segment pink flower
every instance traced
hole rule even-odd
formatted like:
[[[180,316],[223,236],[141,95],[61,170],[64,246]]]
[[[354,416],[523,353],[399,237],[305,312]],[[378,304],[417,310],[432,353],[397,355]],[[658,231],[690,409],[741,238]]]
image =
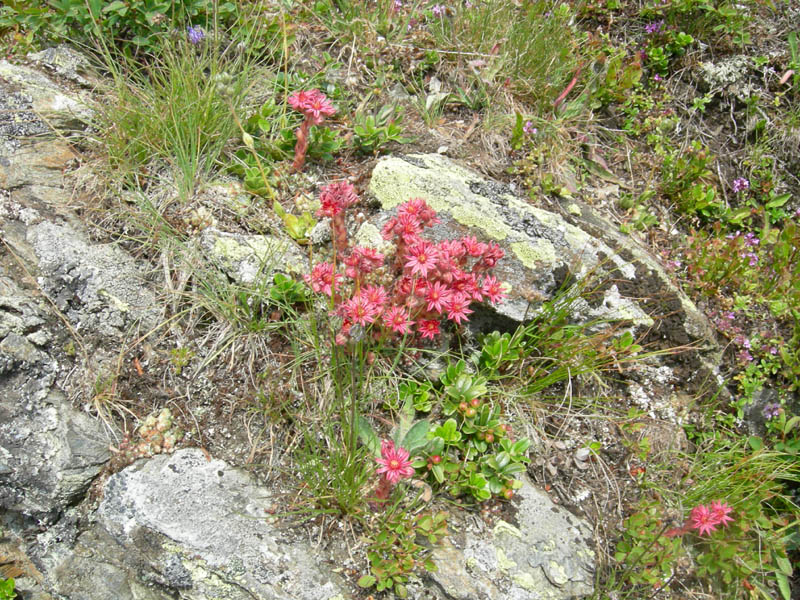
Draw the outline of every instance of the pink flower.
[[[356,295],[346,302],[343,307],[345,318],[350,322],[364,326],[375,321],[381,311],[381,307],[369,301],[369,300],[363,292]]]
[[[441,222],[436,216],[436,212],[428,206],[425,200],[417,197],[409,200],[398,208],[398,217],[405,215],[413,216],[423,227],[433,225]]]
[[[352,279],[357,279],[364,275],[369,273],[383,265],[384,255],[374,249],[357,246],[353,248],[350,255],[343,260],[346,266],[345,274]]]
[[[332,183],[323,187],[320,192],[320,199],[321,207],[317,212],[317,216],[333,217],[344,211],[344,209],[356,203],[359,199],[352,184],[344,182]]]
[[[439,324],[439,320],[421,320],[417,322],[417,329],[423,339],[432,339],[440,333]]]
[[[728,516],[734,509],[726,503],[718,501],[711,501],[711,512],[714,519],[725,528],[728,523],[734,520],[732,517]]]
[[[406,334],[410,333],[412,321],[410,321],[407,309],[399,306],[393,306],[384,313],[383,320],[385,325],[395,333]]]
[[[691,527],[698,530],[701,536],[712,532],[716,530],[716,527],[719,523],[714,514],[709,508],[704,505],[699,505],[692,509],[690,516],[690,521]]]
[[[309,117],[313,124],[317,125],[321,123],[326,116],[333,116],[336,111],[326,96],[317,90],[310,90],[313,94],[306,105],[306,110],[304,111],[307,117]]]
[[[450,297],[451,292],[447,286],[437,281],[427,287],[425,299],[427,303],[427,309],[430,313],[434,311],[440,313],[444,312],[445,307]]]
[[[500,282],[493,276],[486,276],[482,283],[482,294],[487,297],[492,304],[496,304],[502,301],[506,294]]]
[[[410,243],[417,241],[419,233],[423,230],[420,221],[416,216],[408,214],[403,214],[398,216],[396,230],[406,243]]]
[[[474,273],[469,273],[459,272],[451,286],[453,292],[462,294],[471,300],[480,302],[484,298],[480,288],[478,285],[476,277]]]
[[[489,243],[486,251],[483,257],[483,262],[486,267],[491,268],[495,266],[498,260],[504,257],[504,250],[497,244],[492,242]]]
[[[311,124],[318,125],[323,121],[325,116],[331,116],[335,113],[335,109],[323,93],[316,89],[306,91],[298,91],[291,95],[287,100],[291,108],[302,113]]]
[[[394,442],[387,440],[383,440],[381,444],[381,457],[375,460],[381,466],[377,469],[377,473],[383,475],[387,482],[394,484],[403,479],[412,477],[415,472],[409,457],[409,452],[405,449],[401,447],[395,448]]]
[[[321,292],[329,296],[338,288],[342,275],[338,274],[334,274],[334,268],[332,264],[328,263],[319,263],[313,267],[311,275],[304,276],[306,283],[310,285],[313,291],[317,293]]]
[[[453,293],[446,305],[448,316],[448,318],[461,325],[462,320],[466,321],[468,319],[467,315],[472,313],[473,311],[469,309],[470,299],[463,294]]]
[[[488,245],[482,242],[478,242],[474,236],[470,236],[462,238],[462,242],[463,246],[468,254],[473,257],[478,257],[484,254],[485,251],[488,250]]]
[[[387,301],[387,293],[384,287],[379,285],[380,286],[367,286],[362,289],[361,294],[366,298],[368,302],[378,310],[382,310]]]
[[[428,271],[434,268],[436,264],[436,249],[433,245],[426,241],[421,241],[409,247],[407,251],[405,267],[411,269],[412,275],[419,275],[424,278],[428,276]]]

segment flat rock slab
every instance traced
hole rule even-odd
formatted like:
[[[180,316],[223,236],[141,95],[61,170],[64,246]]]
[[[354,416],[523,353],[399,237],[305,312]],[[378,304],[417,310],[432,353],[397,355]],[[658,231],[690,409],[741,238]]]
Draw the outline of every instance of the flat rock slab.
[[[269,491],[257,485],[249,474],[231,467],[220,460],[210,459],[199,449],[184,449],[173,454],[140,461],[111,477],[106,484],[103,500],[97,511],[95,524],[78,538],[77,547],[50,573],[52,589],[67,598],[94,600],[128,600],[180,598],[196,600],[330,600],[343,598],[336,575],[317,559],[306,544],[284,540],[283,533],[268,523],[266,510],[271,503]]]
[[[449,598],[456,600],[564,600],[592,595],[594,588],[595,555],[591,549],[592,531],[587,522],[574,516],[565,509],[554,504],[547,495],[526,481],[518,493],[517,524],[499,521],[491,531],[479,536],[468,535],[458,546],[450,545],[434,552],[433,557],[439,570],[428,575]]]
[[[518,197],[505,185],[489,180],[441,155],[411,155],[383,158],[374,169],[368,190],[387,211],[414,197],[422,197],[437,213],[442,222],[431,230],[434,240],[472,235],[499,243],[507,253],[494,270],[498,278],[510,285],[509,297],[497,309],[498,314],[520,322],[536,308],[529,298],[551,299],[570,276],[582,278],[595,269],[609,267],[627,279],[635,278],[636,268],[604,243],[564,220],[561,216],[532,206]],[[652,326],[651,318],[632,300],[620,297],[618,290],[613,289],[608,296],[588,318],[630,321],[639,325]]]

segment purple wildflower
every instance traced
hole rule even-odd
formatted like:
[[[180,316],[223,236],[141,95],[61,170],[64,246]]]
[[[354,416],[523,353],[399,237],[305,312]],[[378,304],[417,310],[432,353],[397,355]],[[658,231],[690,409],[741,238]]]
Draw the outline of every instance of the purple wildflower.
[[[769,403],[764,406],[763,410],[763,414],[766,420],[770,420],[778,416],[779,416],[781,407],[779,403]]]
[[[528,121],[524,124],[523,129],[524,133],[530,135],[534,135],[538,132],[538,128],[534,127],[532,121]]]
[[[744,235],[745,247],[752,247],[757,246],[760,242],[759,238],[757,238],[755,234],[751,232],[749,232]]]
[[[653,79],[654,81],[659,82],[663,81],[663,77],[660,74],[656,73],[655,75],[654,73]]]
[[[745,349],[742,349],[737,356],[738,361],[743,364],[752,362],[753,358],[749,351]]]
[[[444,13],[445,7],[442,5],[436,4],[438,5],[433,6],[432,11],[433,15],[436,16],[440,16]]]
[[[200,26],[195,27],[190,25],[187,28],[187,34],[188,40],[191,44],[196,45],[200,44],[205,37],[205,33]]]
[[[664,20],[661,20],[656,22],[651,23],[645,26],[645,32],[648,34],[656,34],[661,32],[665,23]]]
[[[750,182],[746,178],[740,177],[735,179],[732,183],[732,189],[734,193],[738,193],[747,190],[750,186]]]

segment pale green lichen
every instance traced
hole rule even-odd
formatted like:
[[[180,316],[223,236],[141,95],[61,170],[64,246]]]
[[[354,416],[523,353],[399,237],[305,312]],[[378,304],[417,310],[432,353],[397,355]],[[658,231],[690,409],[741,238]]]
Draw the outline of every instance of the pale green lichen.
[[[505,533],[521,539],[522,537],[522,532],[516,527],[500,519],[495,526],[493,531],[494,531],[495,536]]]
[[[552,264],[556,262],[557,258],[555,248],[549,240],[540,239],[535,242],[517,242],[510,244],[510,249],[521,263],[526,267],[530,269],[534,269],[544,264]]]
[[[473,205],[467,204],[459,206],[453,206],[449,211],[454,220],[465,226],[479,228],[492,240],[500,241],[505,239],[514,232],[510,227],[497,218],[493,218],[488,206],[482,206],[477,203]]]
[[[581,211],[580,207],[576,204],[572,203],[567,207],[567,211],[571,214],[572,214],[576,216],[581,216]]]
[[[213,253],[221,258],[236,262],[249,257],[256,253],[263,254],[265,247],[258,248],[259,244],[242,244],[238,239],[227,237],[219,237],[214,240]]]
[[[129,305],[106,290],[101,288],[97,293],[100,297],[104,298],[110,301],[110,304],[113,304],[115,308],[121,312],[127,312],[131,309]]]
[[[548,563],[548,575],[550,580],[557,585],[562,586],[568,582],[569,578],[563,566],[554,560],[550,560]]]
[[[498,547],[499,548],[495,548],[498,568],[503,571],[509,571],[509,570],[517,567],[517,563],[507,557],[503,549]]]
[[[524,589],[532,592],[537,590],[539,582],[534,578],[532,574],[526,571],[519,571],[512,576],[512,581]]]
[[[555,540],[550,539],[537,544],[537,550],[542,553],[549,553],[555,551],[557,547]]]

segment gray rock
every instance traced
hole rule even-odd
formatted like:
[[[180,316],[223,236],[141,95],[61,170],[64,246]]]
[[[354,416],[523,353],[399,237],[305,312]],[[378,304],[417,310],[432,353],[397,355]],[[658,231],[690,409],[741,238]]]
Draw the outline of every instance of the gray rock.
[[[109,457],[108,441],[96,421],[72,408],[62,393],[54,387],[60,368],[54,359],[17,333],[9,332],[0,340],[0,465],[0,508],[45,520],[56,517],[68,504],[78,500]]]
[[[27,55],[28,60],[42,66],[63,78],[74,82],[84,87],[89,87],[93,84],[87,77],[90,67],[88,58],[65,43]]]
[[[520,500],[517,509],[518,524],[514,525],[500,520],[492,531],[479,536],[467,535],[462,547],[449,546],[434,552],[433,558],[439,570],[428,575],[447,596],[455,600],[493,600],[501,598],[517,600],[556,600],[584,597],[593,593],[595,556],[590,547],[592,532],[588,524],[552,502],[547,496],[524,479],[523,487],[516,493]]]
[[[142,274],[134,261],[124,250],[112,244],[91,244],[78,232],[67,225],[57,225],[50,222],[42,222],[28,229],[27,238],[37,256],[40,273],[39,285],[80,332],[89,331],[101,335],[116,338],[127,334],[130,327],[138,323],[145,331],[151,330],[159,323],[163,308],[159,308],[155,295],[145,284]]]
[[[267,523],[265,512],[271,502],[269,491],[256,485],[250,476],[218,460],[210,460],[198,449],[187,449],[138,462],[109,478],[93,527],[80,535],[74,552],[62,554],[54,546],[50,555],[42,560],[51,566],[47,574],[49,584],[56,593],[68,599],[117,600],[182,598],[196,600],[224,599],[239,600],[330,600],[343,597],[338,577],[316,558],[304,543],[284,540],[281,531]]]
[[[69,93],[47,76],[33,68],[0,60],[0,78],[4,79],[11,87],[10,91],[17,91],[31,103],[30,110],[48,126],[61,131],[78,130],[83,129],[94,113],[89,105],[90,100],[87,94],[73,94]]]
[[[200,234],[200,245],[208,258],[233,280],[237,283],[249,285],[260,279],[270,281],[273,272],[278,271],[285,273],[303,274],[308,272],[308,258],[304,256],[293,242],[268,235],[248,235],[223,232],[209,227]]]

